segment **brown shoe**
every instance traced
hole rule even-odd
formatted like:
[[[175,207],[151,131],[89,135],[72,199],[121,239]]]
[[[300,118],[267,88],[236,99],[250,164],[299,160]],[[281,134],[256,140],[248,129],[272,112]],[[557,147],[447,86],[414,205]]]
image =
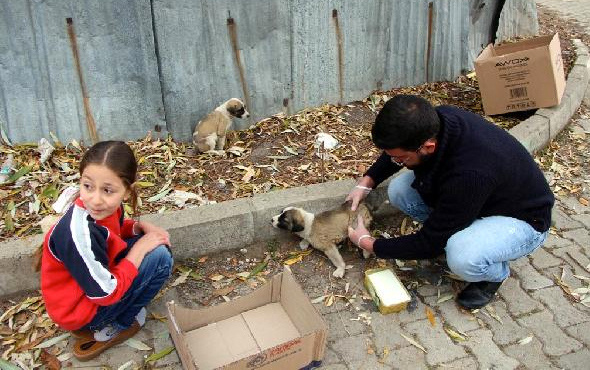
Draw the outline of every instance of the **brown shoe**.
[[[93,339],[94,337],[94,335],[92,331],[85,329],[87,330],[81,330],[76,330],[70,331],[71,336],[77,339]]]
[[[88,338],[79,338],[74,344],[73,353],[76,358],[81,361],[87,361],[94,358],[104,351],[126,340],[136,334],[141,328],[141,327],[136,320],[130,327],[120,332],[108,341],[96,341],[94,337]]]

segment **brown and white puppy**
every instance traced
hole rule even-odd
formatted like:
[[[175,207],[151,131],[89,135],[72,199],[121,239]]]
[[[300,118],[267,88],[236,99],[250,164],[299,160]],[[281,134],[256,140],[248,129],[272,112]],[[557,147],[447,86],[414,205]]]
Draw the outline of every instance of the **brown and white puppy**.
[[[193,135],[193,143],[198,153],[217,150],[218,154],[223,152],[226,139],[226,134],[228,129],[231,124],[233,117],[240,118],[245,118],[250,116],[243,102],[236,98],[232,98],[219,106],[196,125]]]
[[[349,201],[334,209],[315,214],[306,211],[300,208],[292,207],[287,207],[278,215],[272,217],[272,225],[276,228],[287,230],[301,237],[300,248],[305,250],[309,245],[325,253],[330,260],[336,267],[333,276],[340,278],[344,276],[345,270],[345,263],[336,246],[348,237],[348,226],[357,227],[357,217],[360,213],[366,225],[370,225],[372,218],[371,214],[364,202],[360,204],[355,212],[350,211],[351,202]],[[363,257],[368,258],[370,253],[363,250]]]

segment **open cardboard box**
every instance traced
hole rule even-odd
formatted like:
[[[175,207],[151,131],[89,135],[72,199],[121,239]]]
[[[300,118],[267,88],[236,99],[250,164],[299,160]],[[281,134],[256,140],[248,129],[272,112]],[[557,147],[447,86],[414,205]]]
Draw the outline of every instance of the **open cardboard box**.
[[[489,44],[481,53],[475,61],[475,69],[478,81],[485,113],[491,115],[553,106],[559,104],[565,89],[565,78],[559,38],[557,33],[553,35],[537,37],[532,39],[496,46]]]
[[[169,329],[178,354],[185,369],[291,369],[312,368],[319,365],[324,355],[327,332],[327,326],[287,267],[283,272],[274,276],[264,285],[248,295],[216,306],[200,309],[190,309],[182,307],[173,302],[168,302]]]

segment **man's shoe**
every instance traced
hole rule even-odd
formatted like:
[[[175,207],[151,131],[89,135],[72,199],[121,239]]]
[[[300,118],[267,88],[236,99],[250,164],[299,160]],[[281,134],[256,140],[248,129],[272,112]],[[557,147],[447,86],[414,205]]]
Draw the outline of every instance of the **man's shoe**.
[[[479,282],[473,282],[468,284],[457,296],[457,302],[462,306],[468,309],[478,309],[488,304],[493,298],[496,292],[503,282],[493,282],[481,281]]]

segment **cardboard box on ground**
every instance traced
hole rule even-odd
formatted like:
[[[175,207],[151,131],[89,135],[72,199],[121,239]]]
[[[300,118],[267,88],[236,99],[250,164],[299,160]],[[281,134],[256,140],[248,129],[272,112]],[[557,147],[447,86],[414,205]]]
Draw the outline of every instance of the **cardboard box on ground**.
[[[299,369],[307,367],[319,366],[323,358],[326,344],[327,326],[287,267],[283,272],[274,276],[263,286],[246,296],[212,307],[197,309],[184,308],[172,302],[168,302],[169,329],[178,354],[185,369],[258,369]]]
[[[553,35],[537,37],[532,39],[496,46],[489,44],[481,53],[475,61],[475,69],[479,85],[484,110],[487,115],[491,115],[553,106],[560,103],[565,87],[565,76],[558,33]]]

